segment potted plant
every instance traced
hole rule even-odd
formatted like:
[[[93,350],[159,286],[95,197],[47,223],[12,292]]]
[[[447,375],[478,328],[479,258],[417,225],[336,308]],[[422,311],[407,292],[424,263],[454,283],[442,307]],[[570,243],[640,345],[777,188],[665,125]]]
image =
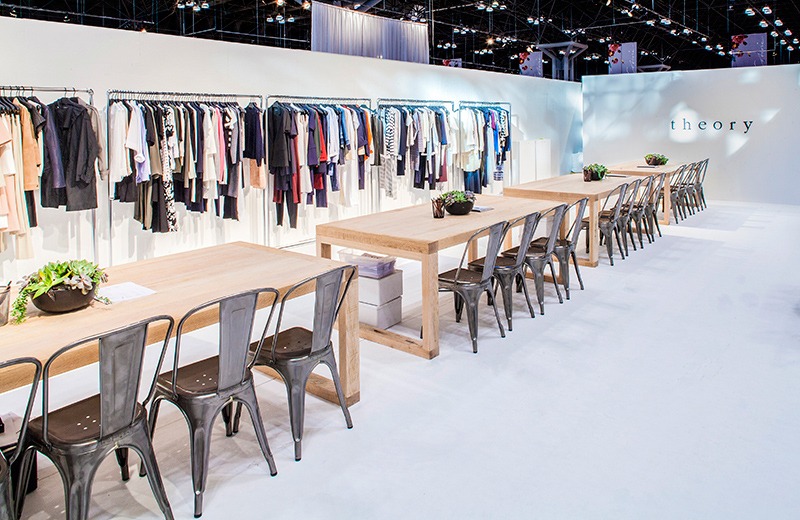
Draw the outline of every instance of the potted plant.
[[[645,155],[645,160],[648,165],[655,166],[666,165],[669,159],[665,156],[661,154],[656,154],[650,153]]]
[[[594,163],[587,166],[585,166],[583,170],[584,174],[584,181],[588,182],[592,180],[602,180],[605,176],[607,172],[607,167],[601,164]]]
[[[96,290],[100,283],[107,281],[107,276],[104,271],[95,264],[86,260],[73,260],[62,262],[50,262],[26,278],[22,283],[19,293],[14,301],[12,311],[12,317],[15,323],[21,323],[26,319],[27,302],[29,298],[36,307],[45,312],[56,313],[70,312],[88,306],[95,297]]]
[[[454,190],[443,193],[440,197],[444,204],[445,210],[452,215],[466,215],[472,210],[475,200],[475,194],[470,191],[464,191]]]

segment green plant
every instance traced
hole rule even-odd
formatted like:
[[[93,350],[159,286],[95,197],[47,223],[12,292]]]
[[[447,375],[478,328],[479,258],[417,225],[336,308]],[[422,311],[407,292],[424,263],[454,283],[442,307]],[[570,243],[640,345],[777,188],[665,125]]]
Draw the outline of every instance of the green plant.
[[[595,177],[598,179],[603,179],[606,174],[607,174],[608,170],[606,166],[596,163],[594,163],[584,167],[584,170],[590,172],[594,178]]]
[[[665,156],[661,154],[654,154],[650,153],[645,155],[645,160],[648,164],[655,165],[666,165],[669,159]]]
[[[449,206],[453,204],[458,203],[475,202],[475,194],[470,191],[466,191],[454,190],[443,193],[440,198],[444,203],[445,206]]]
[[[62,285],[71,290],[79,290],[84,294],[86,294],[101,283],[107,281],[107,276],[104,271],[95,264],[86,260],[73,260],[62,262],[50,262],[24,279],[21,285],[19,293],[13,303],[11,314],[15,323],[25,322],[28,299],[34,299],[54,288]]]

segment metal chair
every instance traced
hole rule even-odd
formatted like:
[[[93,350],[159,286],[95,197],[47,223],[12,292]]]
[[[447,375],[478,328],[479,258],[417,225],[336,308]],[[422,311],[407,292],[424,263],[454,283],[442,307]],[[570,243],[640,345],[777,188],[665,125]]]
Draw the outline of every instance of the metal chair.
[[[663,187],[667,173],[663,172],[655,177],[654,181],[651,185],[651,189],[645,209],[645,220],[647,224],[648,241],[652,243],[655,239],[655,231],[657,231],[660,238],[662,236],[658,220],[658,202],[663,196]]]
[[[474,353],[477,353],[478,307],[480,297],[485,291],[490,299],[490,304],[493,308],[501,336],[505,338],[505,332],[503,328],[497,308],[493,280],[494,268],[502,243],[506,222],[502,221],[477,231],[469,238],[459,264],[457,268],[439,274],[438,279],[439,292],[453,292],[456,320],[460,322],[463,309],[466,305],[469,330]],[[472,244],[488,232],[489,236],[488,245],[483,268],[480,272],[469,270],[463,263]]]
[[[29,426],[28,445],[50,458],[60,473],[65,486],[66,520],[85,520],[88,516],[93,478],[102,461],[112,452],[116,450],[118,461],[123,468],[123,480],[127,477],[127,448],[133,448],[139,455],[159,507],[166,518],[171,520],[173,516],[164,488],[152,446],[147,424],[146,405],[153,396],[153,382],[146,399],[140,403],[137,399],[141,381],[142,364],[150,326],[156,322],[167,326],[159,361],[160,368],[175,321],[170,316],[158,316],[72,343],[56,352],[44,365],[42,416],[31,421]],[[51,366],[67,352],[95,344],[99,353],[99,394],[93,396],[54,411],[49,410]]]
[[[0,520],[15,520],[20,518],[30,470],[31,457],[35,456],[34,452],[26,449],[26,438],[29,420],[42,371],[42,366],[38,359],[27,357],[10,360],[0,363],[0,373],[4,374],[13,370],[15,371],[26,365],[32,367],[29,392],[25,411],[21,419],[20,430],[17,437],[17,442],[8,458],[0,451]],[[11,467],[17,460],[21,462],[20,466],[22,470],[16,482],[11,481]]]
[[[620,251],[621,259],[625,258],[619,234],[619,216],[628,185],[627,183],[623,183],[613,190],[606,198],[598,220],[598,224],[601,235],[601,242],[605,239],[607,251],[611,265],[614,266],[613,257],[613,249],[612,238],[616,237],[617,244]],[[589,217],[582,219],[581,229],[587,230],[586,239],[586,251],[589,252]],[[607,210],[607,206],[612,202],[613,200],[613,209]]]
[[[630,238],[635,250],[635,238],[633,234],[633,224],[635,222],[638,239],[641,247],[643,250],[643,230],[646,225],[646,218],[645,214],[648,201],[651,195],[652,187],[654,180],[654,176],[649,176],[642,179],[639,188],[631,198],[630,206],[626,210],[628,218],[625,226],[625,230]],[[649,234],[648,241],[650,241]]]
[[[584,290],[584,285],[580,274],[578,261],[575,250],[581,230],[581,224],[589,198],[583,198],[571,204],[565,209],[564,218],[575,208],[576,213],[565,238],[558,238],[555,244],[554,253],[559,263],[559,271],[565,291],[566,299],[570,300],[569,261],[571,257],[581,290]],[[541,237],[537,240],[540,244],[545,241],[545,237]]]
[[[529,245],[525,258],[525,263],[532,273],[541,315],[544,315],[544,268],[549,265],[559,302],[563,304],[563,298],[559,289],[558,279],[556,275],[553,260],[556,242],[559,238],[560,230],[566,212],[567,204],[561,204],[540,215],[541,220],[552,218],[550,233],[544,243],[537,239]],[[512,256],[516,254],[515,248],[502,252],[502,256]],[[522,288],[525,289],[525,281],[522,279]]]
[[[670,197],[673,215],[676,225],[679,221],[679,215],[682,219],[686,219],[686,215],[681,204],[686,191],[683,187],[685,183],[685,179],[691,174],[694,167],[694,163],[684,164],[678,171],[672,173],[670,180]]]
[[[259,337],[263,338],[269,326],[278,296],[277,290],[270,288],[261,288],[242,292],[207,302],[188,311],[179,321],[177,329],[173,369],[158,376],[154,396],[149,415],[149,424],[151,436],[155,429],[159,408],[162,401],[170,402],[180,409],[187,421],[190,431],[192,478],[194,490],[194,514],[196,518],[202,516],[203,496],[208,470],[211,433],[216,415],[234,402],[243,403],[247,407],[253,422],[256,436],[263,455],[267,462],[272,476],[278,473],[269,447],[256,396],[251,369],[254,361],[250,355],[250,344],[257,302],[261,295],[272,295],[271,309],[264,331]],[[180,367],[181,346],[184,341],[184,328],[190,319],[201,319],[217,311],[219,330],[218,355]]]
[[[708,169],[709,157],[700,162],[699,172],[695,180],[694,188],[694,192],[697,200],[697,204],[700,210],[707,208],[707,205],[704,193],[704,180]]]
[[[629,255],[627,232],[630,221],[630,209],[634,206],[639,189],[642,182],[642,178],[638,178],[629,184],[623,197],[623,201],[618,218],[617,229],[621,232],[623,245],[625,252],[623,258]],[[608,210],[600,214],[601,221],[606,214],[610,215],[611,211]],[[635,252],[636,248],[635,242],[632,240],[632,246]]]
[[[521,246],[517,248],[517,253],[513,256],[498,256],[494,267],[493,276],[500,286],[503,299],[504,309],[508,325],[508,330],[512,332],[513,294],[513,288],[515,280],[524,279],[526,270],[525,258],[540,218],[540,213],[536,212],[509,222],[504,231],[504,236],[511,232],[513,228],[523,222],[523,227],[520,240]],[[482,272],[486,257],[468,263],[469,270]],[[527,284],[523,284],[524,293],[531,317],[536,317],[534,312],[527,289]]]
[[[343,266],[299,282],[287,291],[282,298],[274,335],[265,339],[259,344],[252,344],[250,348],[255,357],[255,364],[271,367],[280,374],[287,388],[291,428],[294,441],[295,461],[301,460],[306,384],[314,368],[322,363],[330,369],[338,398],[348,429],[353,427],[341,385],[331,338],[334,326],[356,271],[355,266]],[[312,331],[298,326],[280,331],[287,302],[295,292],[302,291],[311,284],[315,286],[315,298]],[[262,345],[271,345],[268,352]],[[233,430],[238,429],[238,419]]]

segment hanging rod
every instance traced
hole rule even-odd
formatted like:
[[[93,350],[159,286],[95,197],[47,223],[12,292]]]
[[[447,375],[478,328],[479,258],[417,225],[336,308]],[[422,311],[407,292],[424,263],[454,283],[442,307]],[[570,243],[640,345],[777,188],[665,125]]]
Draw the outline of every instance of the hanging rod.
[[[261,95],[255,94],[212,93],[171,92],[165,91],[142,91],[120,90],[108,90],[108,96],[110,100],[125,99],[144,99],[149,96],[158,97],[185,98],[231,99],[246,99],[262,101]]]
[[[421,100],[415,99],[393,98],[379,98],[376,104],[385,106],[390,105],[407,105],[411,104],[423,106],[428,105],[449,105],[453,111],[455,110],[456,102],[448,100]]]
[[[460,101],[459,104],[460,107],[487,107],[487,108],[496,106],[505,108],[507,106],[510,112],[511,105],[512,106],[510,102],[498,101],[489,102],[477,101]]]
[[[311,102],[311,104],[329,103],[336,104],[342,104],[353,103],[371,106],[371,99],[365,98],[337,97],[311,96],[278,95],[269,95],[267,98],[267,104],[269,107],[271,101],[281,102],[306,101]]]
[[[93,89],[88,89],[68,87],[54,87],[50,86],[44,87],[40,86],[20,85],[10,85],[6,86],[0,86],[0,91],[13,91],[18,90],[23,92],[27,91],[44,92],[64,92],[65,96],[69,93],[84,93],[93,96],[94,92]]]

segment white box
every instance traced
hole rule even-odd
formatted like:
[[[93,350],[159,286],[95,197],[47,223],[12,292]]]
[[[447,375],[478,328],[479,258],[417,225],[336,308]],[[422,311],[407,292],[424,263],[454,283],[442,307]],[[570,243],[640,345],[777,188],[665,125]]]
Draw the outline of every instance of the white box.
[[[395,272],[383,278],[377,279],[360,276],[358,281],[359,287],[359,301],[368,304],[375,306],[379,306],[384,304],[401,296],[403,291],[402,280],[402,270],[395,270]]]
[[[398,297],[380,306],[372,305],[367,303],[359,302],[359,322],[381,329],[386,329],[401,322],[402,318],[402,297]]]

